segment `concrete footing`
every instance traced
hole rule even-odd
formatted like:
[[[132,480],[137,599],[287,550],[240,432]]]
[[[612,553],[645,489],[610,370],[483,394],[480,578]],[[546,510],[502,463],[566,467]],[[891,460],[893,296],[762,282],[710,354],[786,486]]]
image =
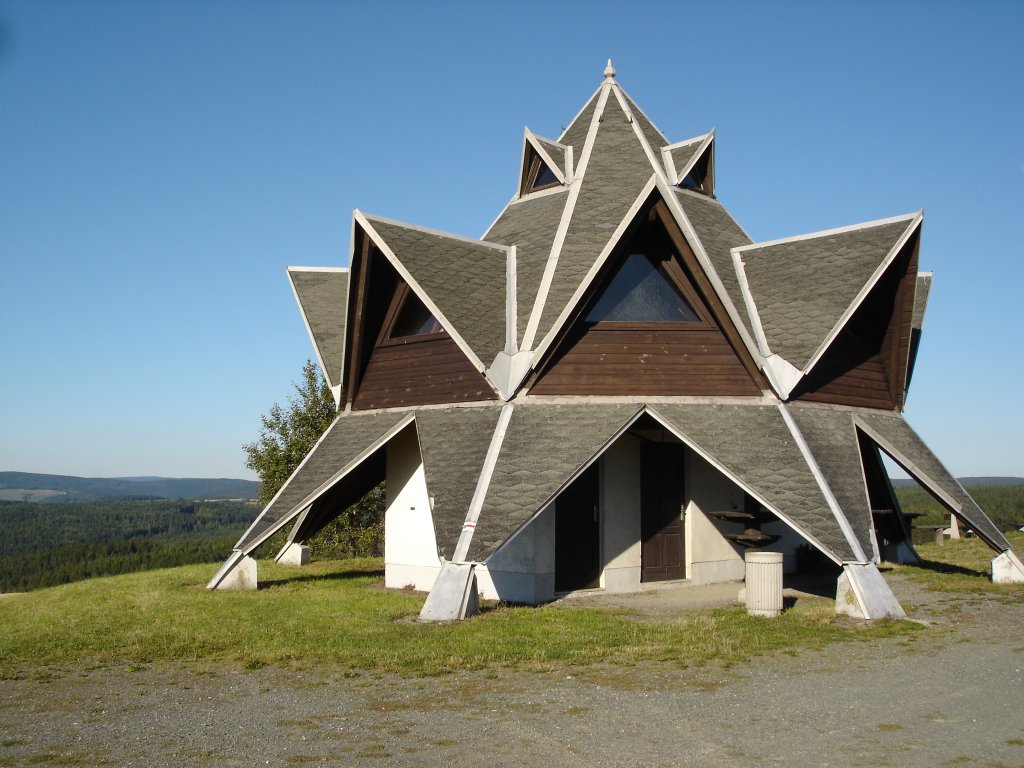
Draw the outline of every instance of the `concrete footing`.
[[[444,562],[419,615],[419,622],[443,622],[460,620],[479,612],[479,601],[474,563],[460,563]]]
[[[1024,583],[1024,565],[1011,550],[1006,550],[992,560],[992,581],[995,583]]]
[[[244,556],[237,563],[217,584],[216,589],[221,590],[256,590],[258,585],[257,574],[257,562],[252,557]]]
[[[307,564],[310,559],[310,550],[309,546],[300,544],[295,542],[289,542],[284,546],[275,559],[278,564],[286,565],[301,566]]]
[[[874,563],[845,563],[843,572],[837,581],[836,612],[842,614],[861,619],[906,618],[906,614]]]

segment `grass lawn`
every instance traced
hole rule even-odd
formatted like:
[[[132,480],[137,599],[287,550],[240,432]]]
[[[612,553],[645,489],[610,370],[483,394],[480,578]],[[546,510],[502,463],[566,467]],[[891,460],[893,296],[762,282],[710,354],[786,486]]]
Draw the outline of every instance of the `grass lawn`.
[[[346,669],[430,675],[497,664],[540,670],[605,662],[622,666],[643,660],[666,660],[686,667],[716,660],[729,665],[772,650],[811,648],[834,642],[913,634],[922,630],[909,622],[858,622],[836,617],[828,600],[795,607],[774,620],[748,617],[742,607],[683,613],[667,621],[641,621],[600,609],[555,605],[539,608],[493,606],[470,620],[442,626],[415,622],[424,598],[420,594],[382,589],[381,563],[377,559],[317,562],[299,569],[260,562],[260,590],[253,592],[217,592],[204,589],[212,566],[198,565],[94,579],[0,599],[0,677],[22,674],[26,668],[50,665],[131,664],[170,660],[201,664],[212,661],[247,667],[329,664]]]
[[[1024,600],[1024,584],[991,584],[991,560],[996,554],[978,538],[964,538],[956,540],[947,540],[942,546],[931,543],[916,545],[915,548],[924,562],[919,566],[893,566],[891,571],[903,574],[933,590],[958,593],[982,593],[1007,599]],[[1024,551],[1024,533],[1013,532],[1005,534],[1018,556]]]

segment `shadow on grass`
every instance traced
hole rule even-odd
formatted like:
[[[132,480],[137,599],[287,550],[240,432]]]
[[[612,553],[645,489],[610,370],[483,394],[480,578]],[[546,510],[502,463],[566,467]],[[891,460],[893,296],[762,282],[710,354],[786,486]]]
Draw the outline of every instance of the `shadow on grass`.
[[[364,578],[383,577],[385,571],[381,568],[364,568],[313,574],[311,573],[298,574],[289,577],[263,580],[259,580],[258,589],[265,589],[278,586],[307,582],[330,581],[347,581]]]
[[[990,575],[987,571],[983,571],[953,564],[924,559],[922,558],[919,563],[908,566],[943,574],[957,574],[974,577],[978,577],[988,580]]]

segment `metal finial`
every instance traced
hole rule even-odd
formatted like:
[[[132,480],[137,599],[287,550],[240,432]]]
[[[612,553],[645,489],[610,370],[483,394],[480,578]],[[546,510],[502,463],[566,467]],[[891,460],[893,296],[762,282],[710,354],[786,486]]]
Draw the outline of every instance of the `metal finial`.
[[[614,78],[616,74],[616,71],[612,63],[612,61],[609,57],[605,70],[604,68],[604,78]]]

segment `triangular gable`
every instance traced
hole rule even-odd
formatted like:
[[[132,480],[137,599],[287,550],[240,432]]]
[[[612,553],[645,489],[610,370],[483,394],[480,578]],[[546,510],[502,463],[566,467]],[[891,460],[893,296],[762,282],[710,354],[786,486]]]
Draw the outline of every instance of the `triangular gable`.
[[[632,219],[631,210],[655,173],[647,153],[617,97],[612,95],[612,85],[605,81],[578,166],[573,187],[545,268],[545,273],[524,335],[523,348],[533,348],[537,342],[550,343],[549,335],[599,255],[606,252],[617,239],[616,228],[622,221]]]
[[[677,188],[661,189],[675,221],[685,237],[751,355],[759,356],[759,349],[755,341],[743,293],[734,265],[731,250],[736,247],[751,244],[751,238],[716,199],[703,194]]]
[[[641,405],[516,405],[508,424],[479,517],[468,555],[469,560],[484,560],[541,510],[611,443],[640,411]]]
[[[500,412],[498,407],[426,409],[417,412],[416,425],[428,492],[431,498],[434,525],[439,549],[442,556],[451,559],[463,527]]]
[[[524,138],[518,195],[523,196],[548,188],[567,184],[571,180],[572,168],[572,148],[537,136],[527,128],[524,131]]]
[[[611,255],[598,258],[555,327],[561,331],[555,344],[538,346],[538,353],[546,352],[529,384],[533,394],[728,395],[758,396],[766,385],[677,226],[658,194],[653,192],[647,203],[637,209],[629,226],[619,226],[622,232]],[[655,295],[646,298],[659,300],[661,313],[616,314],[613,308],[629,297],[616,293],[621,281],[635,261],[646,268],[644,282],[653,286]]]
[[[482,373],[486,367],[483,360],[491,361],[505,346],[506,324],[506,278],[509,249],[503,246],[428,230],[373,216],[368,216],[356,211],[356,220],[424,304],[439,321],[476,369]]]
[[[357,469],[396,434],[413,421],[412,412],[360,413],[349,413],[340,414],[237,543],[235,549],[248,554],[276,532],[293,520],[346,476]]]
[[[669,179],[672,184],[697,191],[710,195],[714,195],[714,130],[710,133],[662,148],[662,155]]]
[[[288,267],[288,275],[297,302],[325,378],[333,393],[337,405],[340,395],[344,356],[345,326],[347,309],[349,270],[337,268]]]
[[[873,532],[873,522],[855,426],[850,411],[787,405],[787,410],[795,422],[833,496],[848,520],[864,552],[877,559],[879,553]]]
[[[737,275],[746,286],[745,296],[749,315],[753,320],[759,341],[767,347],[761,351],[766,357],[775,353],[805,374],[812,368],[920,225],[920,213],[797,237],[733,248]]]
[[[647,411],[678,437],[836,562],[859,561],[863,559],[858,545],[851,542],[848,522],[831,506],[788,425],[781,406],[656,404],[647,406]]]
[[[899,414],[887,415],[858,412],[854,417],[857,427],[885,453],[898,464],[941,504],[968,526],[993,549],[1000,552],[1010,549],[1010,544],[999,530],[955,478],[943,465]]]

